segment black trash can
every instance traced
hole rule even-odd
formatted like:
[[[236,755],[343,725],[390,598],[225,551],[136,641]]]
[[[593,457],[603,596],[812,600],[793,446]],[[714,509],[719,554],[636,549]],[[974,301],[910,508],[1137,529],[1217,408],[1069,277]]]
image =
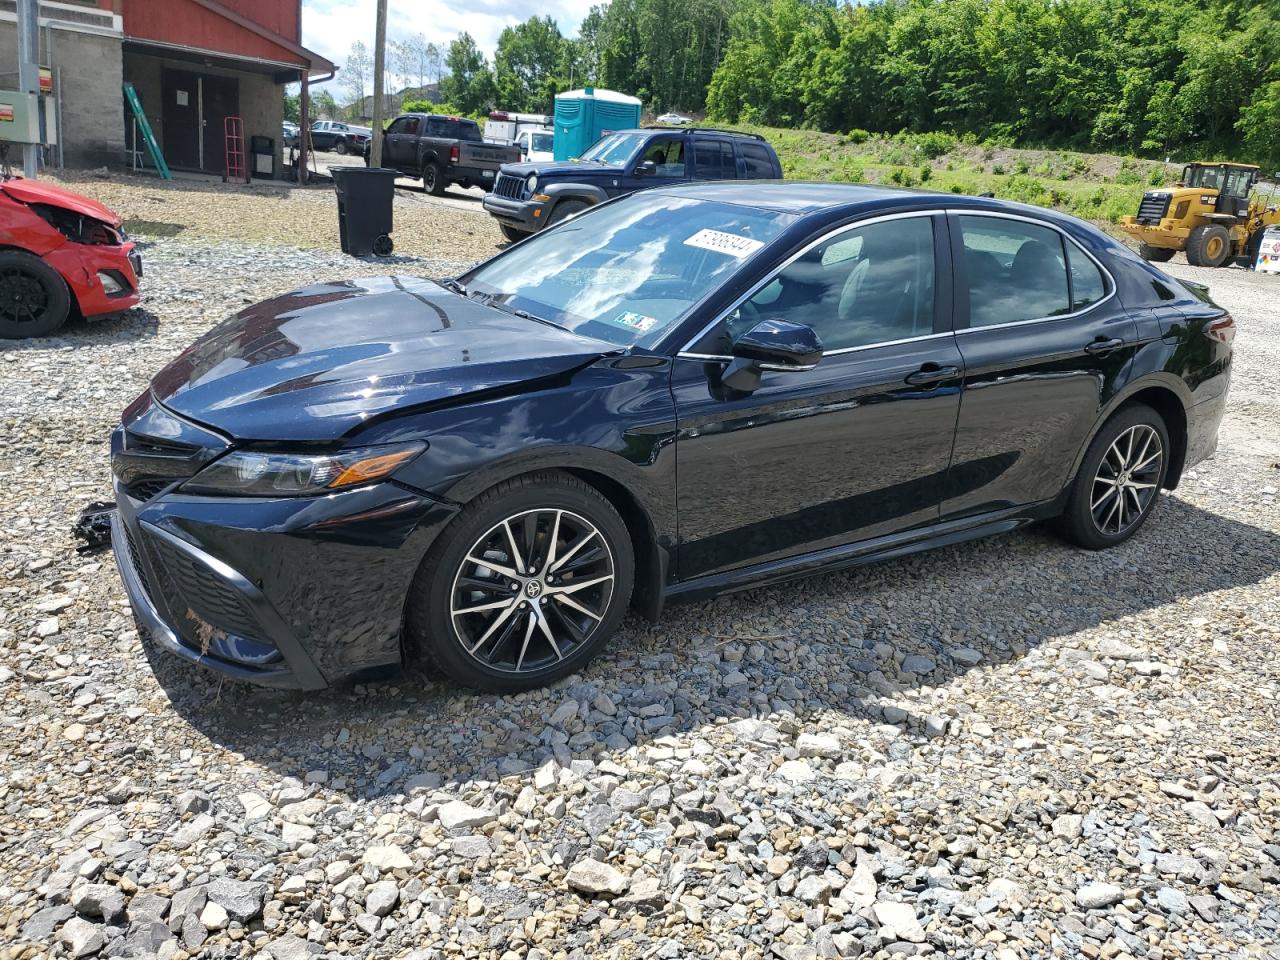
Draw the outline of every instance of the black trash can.
[[[347,166],[329,168],[334,178],[338,204],[341,249],[345,253],[357,257],[370,255],[385,256],[392,254],[392,212],[396,171],[392,169]]]

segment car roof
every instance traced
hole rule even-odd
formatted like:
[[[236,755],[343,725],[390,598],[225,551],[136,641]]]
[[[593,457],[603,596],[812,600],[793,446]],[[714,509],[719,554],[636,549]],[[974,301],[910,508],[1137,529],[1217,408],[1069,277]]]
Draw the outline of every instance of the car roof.
[[[906,188],[809,181],[695,181],[677,185],[658,187],[645,191],[702,200],[725,202],[781,213],[803,216],[826,213],[833,217],[863,213],[926,209],[959,208],[981,211],[1013,213],[1051,222],[1060,226],[1078,226],[1081,222],[1046,208],[991,198]]]
[[[716,128],[712,127],[686,126],[675,127],[667,126],[648,126],[635,128],[612,130],[601,137],[617,134],[634,134],[641,135],[678,133],[682,134],[704,134],[749,141],[767,143],[766,139],[758,134]]]

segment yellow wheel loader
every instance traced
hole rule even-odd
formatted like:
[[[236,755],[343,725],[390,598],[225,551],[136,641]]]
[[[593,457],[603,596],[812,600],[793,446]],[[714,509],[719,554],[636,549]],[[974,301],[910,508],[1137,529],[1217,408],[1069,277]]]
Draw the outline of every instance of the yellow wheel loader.
[[[1185,251],[1188,263],[1196,266],[1219,267],[1238,257],[1252,264],[1266,227],[1280,222],[1280,209],[1259,199],[1251,199],[1251,192],[1258,179],[1259,168],[1252,165],[1225,163],[1194,163],[1186,165],[1175,187],[1149,191],[1144,194],[1136,216],[1122,218],[1121,227],[1140,242],[1139,253],[1145,260],[1165,263],[1179,250]]]

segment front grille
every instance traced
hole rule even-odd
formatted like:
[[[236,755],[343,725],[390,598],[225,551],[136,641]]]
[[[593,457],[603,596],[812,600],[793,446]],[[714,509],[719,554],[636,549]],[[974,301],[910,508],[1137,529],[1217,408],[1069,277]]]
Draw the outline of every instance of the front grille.
[[[1170,193],[1156,192],[1146,192],[1143,197],[1139,207],[1136,219],[1139,223],[1150,224],[1156,224],[1167,215],[1172,197]]]
[[[156,496],[174,482],[172,478],[153,478],[143,480],[130,485],[126,489],[129,496],[138,501],[145,502]]]
[[[500,172],[495,183],[493,191],[495,195],[510,199],[519,200],[525,199],[526,193],[526,179]]]
[[[260,623],[242,594],[211,571],[182,551],[158,537],[149,537],[155,560],[155,569],[174,619],[180,622],[185,639],[199,645],[204,638],[198,637],[198,624],[187,611],[192,612],[201,620],[215,628],[236,636],[257,639],[264,635]]]

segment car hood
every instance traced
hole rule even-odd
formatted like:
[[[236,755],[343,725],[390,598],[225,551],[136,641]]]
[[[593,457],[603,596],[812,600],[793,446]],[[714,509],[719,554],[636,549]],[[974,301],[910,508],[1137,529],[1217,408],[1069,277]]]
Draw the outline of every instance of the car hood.
[[[0,181],[0,190],[22,203],[31,204],[45,204],[66,209],[81,215],[103,221],[118,229],[122,221],[118,214],[101,204],[87,197],[48,183],[21,178]]]
[[[336,441],[377,417],[413,409],[455,403],[471,395],[515,388],[577,369],[620,348],[468,300],[430,281],[400,276],[318,284],[251,306],[204,335],[151,381],[154,398],[178,414],[241,440],[292,441]]]
[[[502,172],[523,178],[535,173],[540,177],[558,177],[565,176],[573,178],[619,176],[623,173],[623,168],[593,161],[577,161],[545,162],[532,161],[502,165]]]

